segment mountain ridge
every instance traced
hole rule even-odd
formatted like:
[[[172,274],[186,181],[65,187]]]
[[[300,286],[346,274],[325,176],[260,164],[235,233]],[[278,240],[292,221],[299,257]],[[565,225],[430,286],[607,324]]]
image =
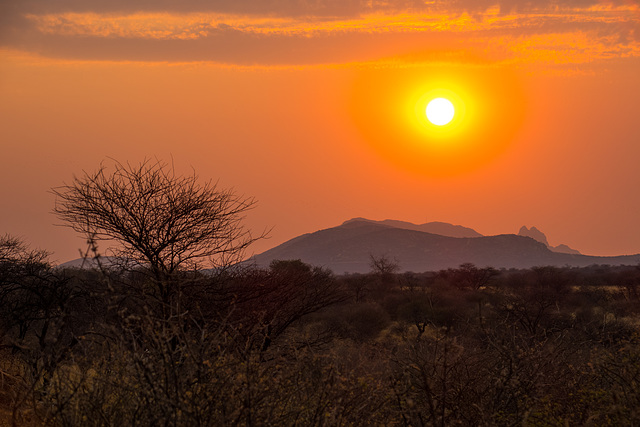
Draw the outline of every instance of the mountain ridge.
[[[326,267],[338,274],[347,273],[363,273],[369,271],[370,256],[388,256],[398,261],[401,271],[430,271],[456,267],[465,262],[471,262],[481,267],[490,266],[496,268],[528,268],[545,265],[560,266],[586,266],[596,264],[622,265],[640,263],[640,255],[601,257],[570,253],[554,252],[546,245],[530,237],[511,234],[475,237],[453,237],[404,228],[398,228],[382,222],[356,218],[345,222],[339,226],[304,234],[251,258],[259,266],[268,265],[273,259],[299,259],[309,264]]]
[[[444,222],[436,221],[420,224],[415,224],[410,222],[397,220],[388,219],[381,221],[372,220],[360,217],[359,217],[344,221],[343,225],[353,222],[363,221],[378,224],[391,226],[392,227],[426,232],[451,237],[480,237],[484,236],[473,229],[459,225],[456,225]]]
[[[523,226],[519,229],[518,235],[523,236],[531,237],[535,240],[544,244],[551,250],[555,252],[573,254],[581,254],[580,252],[574,249],[569,247],[568,245],[562,244],[555,246],[550,245],[545,234],[538,229],[534,225],[530,228]]]

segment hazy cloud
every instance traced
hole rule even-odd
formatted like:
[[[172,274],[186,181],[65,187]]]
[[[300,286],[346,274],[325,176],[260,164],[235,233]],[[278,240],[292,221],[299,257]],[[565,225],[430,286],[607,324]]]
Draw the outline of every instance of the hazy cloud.
[[[173,0],[21,0],[6,6],[15,13],[23,14],[27,13],[44,14],[66,13],[70,12],[83,13],[87,12],[125,14],[141,12],[148,13],[182,13],[205,12],[282,16],[320,16],[351,17],[378,12],[401,11],[418,12],[422,11],[445,10],[461,12],[466,11],[481,11],[497,6],[502,13],[523,12],[538,10],[583,8],[605,4],[615,6],[622,6],[631,4],[628,0],[615,0],[604,3],[599,0],[433,0],[429,1],[419,0],[238,0],[185,0],[177,2]]]
[[[430,50],[461,49],[477,46],[487,52],[524,60],[528,57],[557,63],[582,62],[619,55],[639,56],[640,26],[640,6],[626,1],[603,3],[596,0],[532,1],[510,0],[455,0],[451,1],[375,0],[224,0],[216,1],[194,0],[179,2],[164,0],[124,1],[42,0],[23,0],[14,4],[0,3],[0,45],[6,48],[28,51],[45,56],[67,58],[154,61],[212,61],[242,64],[294,64],[350,62]]]

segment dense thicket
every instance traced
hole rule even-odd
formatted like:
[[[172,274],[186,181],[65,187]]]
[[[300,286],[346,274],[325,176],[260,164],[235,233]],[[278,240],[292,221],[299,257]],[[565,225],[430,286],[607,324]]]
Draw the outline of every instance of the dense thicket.
[[[2,313],[0,404],[3,418],[18,425],[295,425],[389,424],[394,425],[633,425],[640,422],[640,348],[637,331],[640,306],[640,271],[639,267],[541,268],[497,271],[466,264],[457,269],[422,274],[381,272],[335,277],[331,272],[296,261],[276,261],[268,269],[244,268],[219,272],[184,272],[180,277],[182,292],[173,302],[179,310],[161,310],[162,301],[145,291],[149,276],[134,270],[56,269],[47,264],[45,254],[30,250],[16,240],[5,236],[0,243],[0,309]]]

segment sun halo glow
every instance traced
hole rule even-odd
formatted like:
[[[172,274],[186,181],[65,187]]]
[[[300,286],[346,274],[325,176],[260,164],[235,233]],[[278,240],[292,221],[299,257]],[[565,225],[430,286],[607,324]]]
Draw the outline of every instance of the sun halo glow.
[[[515,73],[508,69],[486,69],[455,67],[450,69],[435,71],[431,68],[398,70],[386,69],[365,70],[359,74],[353,85],[351,115],[362,135],[364,143],[391,164],[407,172],[436,177],[450,176],[472,171],[488,163],[506,149],[522,122],[525,104],[521,87]],[[450,121],[442,125],[435,124],[427,115],[427,105],[436,98],[444,98],[453,105],[454,113]]]

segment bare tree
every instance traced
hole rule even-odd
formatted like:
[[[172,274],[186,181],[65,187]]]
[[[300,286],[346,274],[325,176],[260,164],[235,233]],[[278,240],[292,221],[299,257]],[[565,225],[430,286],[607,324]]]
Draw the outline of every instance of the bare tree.
[[[230,287],[235,299],[235,312],[229,317],[236,323],[239,330],[260,323],[263,334],[260,346],[262,352],[267,351],[273,342],[287,331],[298,321],[325,308],[345,301],[347,297],[331,271],[320,267],[313,267],[298,260],[273,260],[268,270],[255,269],[244,274],[236,284]]]
[[[81,291],[72,285],[63,271],[52,268],[47,259],[47,251],[33,250],[17,238],[6,235],[0,237],[0,361],[0,399],[3,405],[9,403],[13,425],[18,425],[24,410],[29,410],[38,394],[45,392],[51,386],[51,378],[59,367],[68,361],[72,349],[78,342],[76,336],[81,335],[89,322],[78,323],[72,308],[82,299]]]
[[[375,274],[383,276],[386,275],[392,275],[396,273],[400,270],[400,266],[397,259],[391,259],[388,255],[384,254],[379,256],[374,256],[373,254],[369,254],[371,271]]]
[[[479,268],[472,263],[463,263],[456,269],[441,270],[438,275],[447,281],[452,285],[459,289],[474,290],[478,290],[488,285],[494,277],[498,276],[498,271],[492,267]]]
[[[123,164],[114,160],[112,172],[103,163],[97,171],[74,178],[72,183],[51,189],[56,198],[55,213],[69,227],[87,237],[89,242],[107,242],[111,244],[108,252],[118,258],[148,270],[155,282],[163,301],[167,300],[172,292],[171,279],[178,272],[190,269],[227,266],[240,260],[247,246],[256,240],[242,225],[243,214],[255,205],[255,199],[237,195],[233,190],[222,190],[210,182],[199,184],[197,175],[176,175],[175,169],[160,161],[143,160],[139,165]]]

